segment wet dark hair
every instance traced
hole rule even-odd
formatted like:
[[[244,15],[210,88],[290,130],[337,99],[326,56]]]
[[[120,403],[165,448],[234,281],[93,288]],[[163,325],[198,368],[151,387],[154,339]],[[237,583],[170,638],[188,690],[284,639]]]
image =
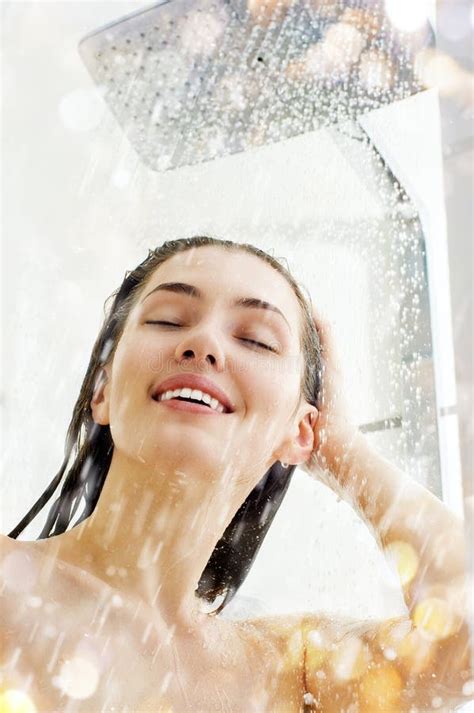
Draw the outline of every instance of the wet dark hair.
[[[283,275],[292,288],[301,306],[302,316],[300,339],[304,362],[300,391],[307,402],[316,406],[320,389],[321,366],[319,338],[312,319],[310,296],[305,298],[300,287],[288,270],[275,258],[254,246],[205,236],[198,236],[165,242],[161,247],[149,251],[148,257],[132,271],[127,273],[119,289],[110,296],[113,301],[111,308],[106,308],[106,317],[95,343],[67,433],[64,458],[61,468],[48,487],[21,521],[8,535],[15,539],[40,511],[63,480],[61,492],[51,508],[39,539],[55,536],[65,532],[72,522],[81,502],[86,503],[74,526],[91,515],[98,501],[112,460],[113,444],[110,427],[96,424],[92,418],[91,401],[105,365],[111,360],[121,336],[128,316],[146,282],[158,267],[175,254],[205,246],[218,246],[231,251],[243,251],[257,256]],[[218,597],[223,597],[214,613],[219,613],[232,598],[245,579],[287,490],[296,466],[284,467],[277,461],[265,474],[240,507],[218,542],[201,576],[197,590],[197,595],[211,603]]]

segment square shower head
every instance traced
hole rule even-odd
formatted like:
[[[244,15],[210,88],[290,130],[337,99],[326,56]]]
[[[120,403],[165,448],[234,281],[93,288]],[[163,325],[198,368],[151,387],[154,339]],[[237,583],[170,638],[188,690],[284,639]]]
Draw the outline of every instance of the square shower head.
[[[433,34],[428,24],[413,33],[401,33],[387,20],[382,0],[169,0],[127,16],[86,36],[80,44],[80,55],[123,130],[146,165],[158,172],[194,164],[292,137],[338,121],[351,119],[387,103],[404,98],[421,89],[413,69],[416,54],[432,43]]]

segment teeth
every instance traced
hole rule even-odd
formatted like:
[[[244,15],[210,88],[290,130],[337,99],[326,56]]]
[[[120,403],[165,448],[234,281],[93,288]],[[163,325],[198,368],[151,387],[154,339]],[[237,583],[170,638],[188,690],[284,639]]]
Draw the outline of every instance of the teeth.
[[[192,390],[192,389],[188,387],[178,388],[174,390],[168,390],[157,397],[159,401],[167,400],[178,397],[189,398],[202,401],[213,409],[220,413],[224,413],[225,409],[223,405],[215,398],[212,397],[207,393],[197,389]]]

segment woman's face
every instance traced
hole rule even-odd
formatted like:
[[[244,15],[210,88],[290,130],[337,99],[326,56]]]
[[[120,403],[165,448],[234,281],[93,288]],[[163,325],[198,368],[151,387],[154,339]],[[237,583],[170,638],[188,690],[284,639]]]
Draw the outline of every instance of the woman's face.
[[[278,459],[294,462],[298,454],[281,451],[300,433],[299,422],[305,419],[304,436],[309,438],[308,414],[315,409],[301,399],[301,379],[304,365],[300,344],[300,306],[291,288],[282,275],[256,256],[243,252],[229,252],[219,247],[205,246],[177,254],[158,267],[145,284],[128,318],[108,372],[103,404],[93,410],[95,421],[110,424],[114,447],[129,459],[164,469],[174,467],[186,472],[186,465],[195,473],[197,462],[204,476],[224,474],[226,465],[231,466],[228,477],[257,483],[267,468]],[[220,413],[205,405],[198,412],[166,401],[157,401],[156,396],[165,380],[175,377],[180,381],[191,375],[206,378],[211,390],[214,385],[224,393],[232,407],[231,412]],[[248,298],[268,303],[269,309],[256,306]],[[173,288],[169,283],[189,286]]]

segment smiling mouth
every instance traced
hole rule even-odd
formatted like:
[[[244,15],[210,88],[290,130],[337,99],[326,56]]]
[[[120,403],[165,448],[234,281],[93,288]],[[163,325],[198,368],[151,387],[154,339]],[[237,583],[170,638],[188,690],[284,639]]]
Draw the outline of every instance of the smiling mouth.
[[[197,404],[204,406],[207,408],[211,408],[210,405],[204,403],[203,401],[195,399],[183,397],[184,396],[176,396],[170,399],[163,399],[161,395],[156,397],[152,397],[158,402],[167,401],[178,401],[190,403]]]
[[[193,400],[194,399],[179,396],[168,399],[161,399],[153,395],[152,399],[156,402],[165,406],[167,406],[179,411],[194,413],[201,413],[209,415],[226,415],[231,412],[226,410],[220,411],[215,409],[201,401]]]

